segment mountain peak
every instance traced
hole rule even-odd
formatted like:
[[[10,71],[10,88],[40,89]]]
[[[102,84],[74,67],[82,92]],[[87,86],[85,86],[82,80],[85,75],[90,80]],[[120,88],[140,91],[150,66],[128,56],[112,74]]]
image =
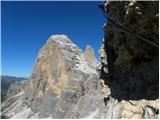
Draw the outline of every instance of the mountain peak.
[[[61,35],[51,35],[48,40],[47,42],[53,41],[57,42],[61,44],[65,44],[66,45],[65,43],[69,43],[67,44],[72,43],[73,43],[68,37],[68,36],[64,34],[59,34]]]
[[[39,118],[50,117],[46,115],[46,113],[52,115],[53,118],[58,118],[60,117],[56,115],[59,115],[63,118],[72,104],[77,102],[81,96],[92,88],[93,90],[92,84],[88,83],[87,88],[85,88],[86,86],[85,81],[91,82],[89,81],[94,80],[98,83],[98,74],[95,68],[95,64],[92,63],[92,58],[90,61],[90,56],[88,56],[90,53],[92,57],[94,52],[92,48],[88,46],[86,54],[89,54],[87,55],[85,57],[81,49],[77,46],[65,35],[52,35],[40,51],[36,60],[31,77],[28,82],[26,86],[25,93],[25,100],[28,106],[31,106],[32,111],[36,113],[36,112],[40,111],[39,114]],[[87,57],[89,58],[87,62]]]

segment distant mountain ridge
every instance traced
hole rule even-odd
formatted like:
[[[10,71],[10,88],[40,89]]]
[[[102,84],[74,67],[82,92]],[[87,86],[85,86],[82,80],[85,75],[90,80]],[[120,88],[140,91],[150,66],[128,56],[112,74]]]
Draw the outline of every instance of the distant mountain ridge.
[[[18,80],[29,79],[26,77],[20,77],[9,75],[1,75],[1,80],[7,79],[8,81],[8,79],[13,80]]]

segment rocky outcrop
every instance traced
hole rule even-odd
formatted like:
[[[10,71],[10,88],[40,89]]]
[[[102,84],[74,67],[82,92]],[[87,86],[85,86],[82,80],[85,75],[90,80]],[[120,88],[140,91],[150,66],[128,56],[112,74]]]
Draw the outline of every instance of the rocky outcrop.
[[[11,85],[16,82],[20,82],[22,80],[27,80],[27,78],[17,77],[5,75],[2,75],[1,78],[1,103],[3,103],[7,98],[7,92],[10,86]]]
[[[23,80],[23,81],[16,82],[12,84],[11,85],[9,88],[7,95],[7,99],[8,99],[16,95],[22,91],[24,91],[26,85],[26,81]]]
[[[89,67],[94,67],[94,69],[99,62],[98,62],[95,57],[94,50],[91,46],[88,45],[87,44],[86,49],[84,53],[84,58],[87,63],[87,65],[91,66]],[[93,64],[94,64],[94,65],[93,66]]]
[[[99,52],[101,57],[101,62],[102,66],[101,70],[100,77],[105,84],[103,88],[106,95],[109,100],[107,104],[107,110],[110,114],[106,115],[113,115],[108,118],[158,118],[159,110],[159,51],[157,47],[159,38],[158,39],[159,32],[158,23],[159,19],[158,8],[158,2],[154,1],[144,2],[146,1],[109,1],[104,3],[104,7],[105,13],[108,17],[108,22],[104,26],[104,39],[103,44]],[[118,100],[115,106],[113,105],[116,100]],[[111,91],[109,96],[107,91]]]
[[[89,61],[86,62],[86,57],[83,57],[88,53],[89,55],[89,51],[84,54],[83,54],[80,48],[76,46],[73,42],[69,40],[67,36],[63,35],[54,35],[56,36],[51,36],[45,45],[40,51],[33,70],[31,78],[28,83],[27,87],[26,88],[26,98],[25,98],[28,105],[30,105],[32,110],[36,112],[39,112],[39,116],[40,118],[53,116],[51,117],[54,118],[64,118],[64,117],[67,113],[67,112],[71,105],[77,103],[80,97],[87,93],[91,86],[90,85],[86,85],[85,82],[90,79],[94,81],[94,80],[98,81],[98,75],[95,68],[93,67],[89,67],[91,66],[90,62],[94,62],[93,58],[94,52],[92,51],[90,56],[87,57]]]
[[[98,64],[94,56],[94,50],[89,46],[85,47],[87,48],[84,54],[81,49],[77,46],[65,35],[52,35],[48,40],[39,53],[34,66],[32,74],[25,88],[25,93],[23,99],[23,103],[26,107],[24,111],[27,111],[25,118],[63,118],[68,117],[66,118],[71,118],[72,114],[70,109],[77,104],[80,99],[90,91],[94,92],[98,85],[99,76],[96,70],[96,64]],[[17,115],[11,116],[7,116],[10,117],[17,118],[19,113],[15,114]]]
[[[8,91],[7,95],[7,99],[6,101],[2,103],[1,108],[1,118],[12,118],[14,116],[16,118],[24,118],[23,115],[26,113],[22,114],[21,115],[21,116],[17,115],[17,113],[22,112],[26,108],[28,107],[24,104],[23,103],[24,93],[24,89],[26,85],[27,81],[28,80],[24,80],[22,81],[16,82],[11,85]]]

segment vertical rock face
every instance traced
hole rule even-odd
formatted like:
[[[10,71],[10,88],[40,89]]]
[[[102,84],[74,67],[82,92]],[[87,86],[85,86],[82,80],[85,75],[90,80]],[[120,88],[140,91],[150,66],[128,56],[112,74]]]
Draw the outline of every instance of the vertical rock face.
[[[85,88],[88,87],[93,87],[89,85],[85,85],[85,82],[90,79],[97,80],[98,80],[98,75],[95,68],[90,62],[94,61],[94,52],[92,48],[89,48],[85,54],[83,54],[80,48],[75,45],[72,41],[70,41],[68,37],[64,35],[54,35],[53,37],[52,35],[44,46],[40,51],[34,67],[33,72],[26,88],[26,102],[30,105],[32,110],[36,112],[39,112],[39,117],[41,117],[64,118],[64,117],[71,105],[76,103],[80,97],[84,95],[90,88]],[[90,56],[85,56],[88,55]],[[88,61],[85,60],[87,59]]]
[[[109,1],[103,5],[106,13],[110,20],[104,25],[104,31],[105,35],[103,44],[99,52],[101,57],[102,65],[101,73],[100,78],[104,80],[105,84],[111,91],[110,99],[107,104],[108,112],[111,107],[112,109],[111,114],[114,115],[108,118],[157,118],[159,113],[155,111],[159,111],[159,105],[158,107],[159,97],[159,51],[157,47],[159,40],[159,22],[159,11],[158,1],[122,1]],[[114,101],[114,99],[119,101],[115,107],[111,105]],[[104,71],[108,68],[108,72]],[[115,109],[117,105],[117,110]]]
[[[117,24],[121,25],[121,28],[109,21],[104,28],[105,33],[104,52],[106,52],[109,69],[111,82],[115,82],[117,87],[111,86],[112,91],[114,91],[116,97],[124,99],[139,99],[154,99],[158,98],[159,78],[159,49],[151,44],[157,44],[158,47],[158,42],[159,38],[158,37],[159,33],[158,22],[159,21],[158,14],[158,2],[152,2],[154,1],[146,2],[141,1],[119,2],[114,1],[109,3],[105,6],[107,10],[106,13],[109,17],[111,19]],[[147,40],[147,42],[143,40]]]

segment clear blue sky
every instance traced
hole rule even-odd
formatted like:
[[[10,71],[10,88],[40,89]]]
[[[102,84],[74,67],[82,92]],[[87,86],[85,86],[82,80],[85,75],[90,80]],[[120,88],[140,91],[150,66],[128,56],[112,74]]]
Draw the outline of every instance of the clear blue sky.
[[[98,50],[100,47],[103,36],[103,31],[102,27],[105,22],[105,19],[98,7],[100,2],[96,1],[88,2],[84,1],[76,2],[57,2],[53,1],[49,2],[19,2],[13,1],[15,2],[2,2],[1,6],[2,28],[2,70],[2,75],[6,75],[23,76],[25,77],[30,76],[34,62],[40,49],[45,43],[49,36],[53,34],[64,34],[68,35],[71,40],[75,43],[83,50],[87,44],[91,45],[95,50],[97,59],[98,57]]]

